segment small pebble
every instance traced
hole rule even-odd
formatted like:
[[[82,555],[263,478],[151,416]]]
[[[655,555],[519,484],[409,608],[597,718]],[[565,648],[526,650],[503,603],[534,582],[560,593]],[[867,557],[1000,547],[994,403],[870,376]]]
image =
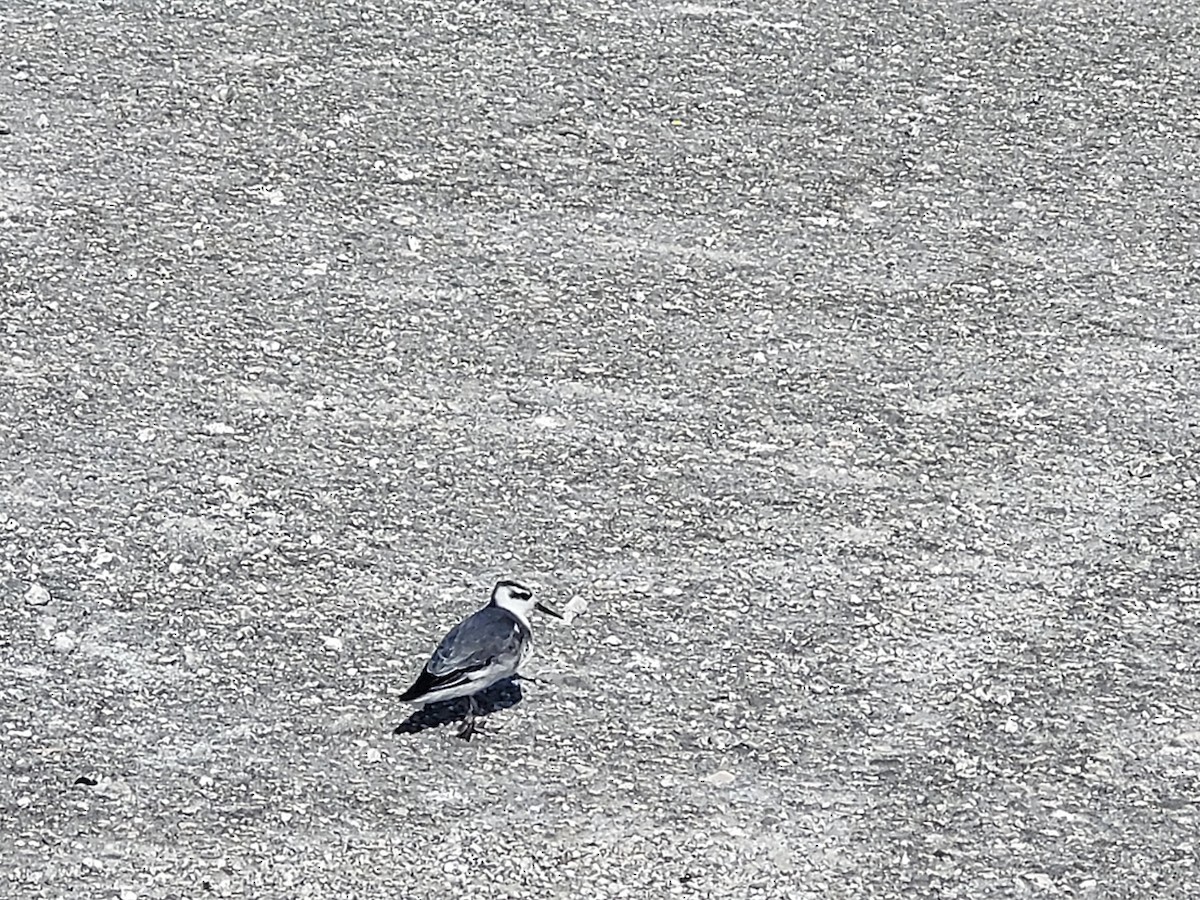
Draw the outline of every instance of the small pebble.
[[[66,632],[60,632],[53,637],[53,648],[56,652],[63,653],[71,652],[76,646],[76,641],[74,637]]]
[[[25,602],[31,606],[43,606],[48,604],[51,600],[51,596],[48,590],[41,585],[34,583],[27,591],[24,596]]]
[[[563,611],[563,619],[566,624],[570,624],[576,618],[584,613],[588,607],[588,601],[582,597],[577,595],[570,600]]]

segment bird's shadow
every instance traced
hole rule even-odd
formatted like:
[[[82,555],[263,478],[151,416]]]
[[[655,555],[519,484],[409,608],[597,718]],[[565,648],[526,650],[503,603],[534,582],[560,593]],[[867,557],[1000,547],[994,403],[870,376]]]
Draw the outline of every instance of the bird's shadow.
[[[454,722],[465,722],[468,709],[468,698],[456,698],[435,703],[419,708],[393,730],[393,734],[416,734],[431,728],[439,727]],[[515,706],[523,700],[523,693],[518,680],[515,676],[496,683],[476,696],[477,718]]]

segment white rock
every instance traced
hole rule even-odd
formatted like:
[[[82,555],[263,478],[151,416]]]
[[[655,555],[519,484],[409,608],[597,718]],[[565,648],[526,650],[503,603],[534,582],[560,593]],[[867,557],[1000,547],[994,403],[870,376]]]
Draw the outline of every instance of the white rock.
[[[67,653],[71,651],[75,648],[77,643],[74,637],[68,632],[60,632],[53,637],[53,648],[56,652],[63,653]]]
[[[40,584],[34,583],[27,591],[24,596],[25,602],[31,606],[44,606],[50,602],[51,596],[48,590]]]
[[[563,619],[566,624],[570,624],[573,620],[585,612],[588,607],[588,602],[583,597],[576,595],[567,604],[563,610]]]

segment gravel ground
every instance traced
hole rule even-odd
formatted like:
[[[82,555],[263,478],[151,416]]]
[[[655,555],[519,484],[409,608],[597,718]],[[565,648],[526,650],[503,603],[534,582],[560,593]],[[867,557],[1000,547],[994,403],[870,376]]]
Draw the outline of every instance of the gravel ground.
[[[1200,27],[1188,2],[675,3],[593,2],[8,1],[0,18],[0,773],[0,897],[491,898],[1194,897],[1199,886],[1200,358]],[[409,712],[397,700],[444,629],[481,604],[499,575],[529,579],[550,602],[589,604],[572,624],[537,619],[536,680],[496,705],[485,736],[458,742],[450,724],[395,734]]]

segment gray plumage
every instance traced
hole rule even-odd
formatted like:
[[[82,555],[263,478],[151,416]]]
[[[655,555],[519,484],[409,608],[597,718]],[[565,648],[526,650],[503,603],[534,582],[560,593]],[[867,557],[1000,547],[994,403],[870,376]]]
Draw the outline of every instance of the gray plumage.
[[[468,737],[474,732],[475,695],[500,681],[515,675],[532,648],[532,633],[528,618],[529,613],[536,608],[560,618],[561,614],[533,600],[531,590],[514,581],[501,581],[494,587],[489,604],[451,629],[441,641],[414,683],[399,698],[420,705],[462,697],[469,698],[467,722],[459,736]]]
[[[533,645],[530,628],[509,610],[489,605],[458,624],[444,637],[415,683],[400,699],[408,701],[426,703],[473,694],[515,673]]]

